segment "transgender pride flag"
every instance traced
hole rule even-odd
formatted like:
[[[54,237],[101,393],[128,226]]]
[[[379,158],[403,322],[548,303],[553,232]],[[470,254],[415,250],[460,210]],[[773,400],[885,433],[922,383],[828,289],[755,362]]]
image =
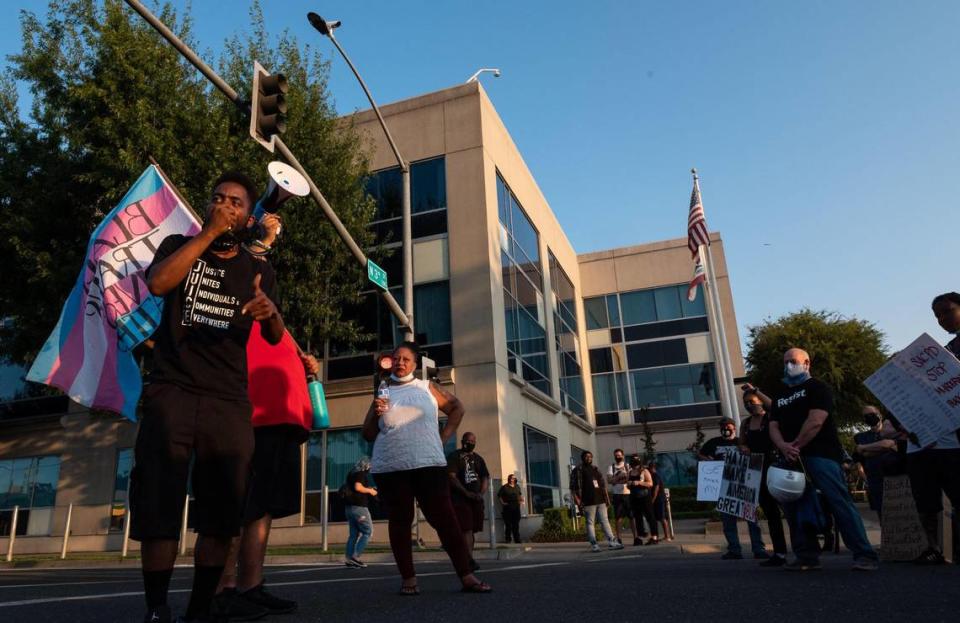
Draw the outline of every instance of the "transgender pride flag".
[[[201,227],[191,210],[182,204],[156,167],[151,165],[92,234],[82,270],[66,302],[58,322],[27,375],[26,379],[60,388],[75,401],[88,407],[109,410],[136,421],[136,409],[142,386],[139,370],[131,350],[152,334],[160,322],[162,299],[149,294],[144,274],[162,240],[170,234],[195,235]]]

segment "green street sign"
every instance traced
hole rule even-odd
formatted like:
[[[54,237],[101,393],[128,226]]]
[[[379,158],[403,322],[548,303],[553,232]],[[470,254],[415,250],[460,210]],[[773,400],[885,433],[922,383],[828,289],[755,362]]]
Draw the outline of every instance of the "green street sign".
[[[384,269],[368,258],[367,261],[367,272],[369,281],[385,292],[388,288],[388,279],[386,271]]]

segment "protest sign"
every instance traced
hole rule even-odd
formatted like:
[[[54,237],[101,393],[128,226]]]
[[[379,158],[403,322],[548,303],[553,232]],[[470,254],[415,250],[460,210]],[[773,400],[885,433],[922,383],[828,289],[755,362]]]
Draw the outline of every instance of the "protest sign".
[[[927,446],[960,427],[960,361],[925,333],[894,356],[864,382],[867,387],[902,424],[905,428],[917,436],[920,446]]]
[[[700,461],[698,465],[697,494],[697,501],[717,501],[719,497],[724,461]]]
[[[920,523],[908,476],[889,476],[884,478],[883,493],[882,520],[880,555],[884,560],[897,561],[911,561],[921,554],[927,547],[926,537]]]
[[[743,454],[738,452],[727,454],[723,465],[722,478],[717,506],[718,511],[745,519],[749,521],[756,521],[757,508],[762,475],[763,459],[763,454]]]

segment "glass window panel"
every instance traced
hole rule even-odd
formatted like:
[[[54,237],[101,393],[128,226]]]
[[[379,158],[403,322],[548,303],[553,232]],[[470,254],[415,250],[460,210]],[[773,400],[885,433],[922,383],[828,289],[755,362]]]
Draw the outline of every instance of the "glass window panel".
[[[609,326],[605,297],[596,297],[592,298],[584,299],[584,308],[588,330],[601,329],[605,328]]]
[[[717,400],[715,371],[713,364],[705,364],[701,366],[692,366],[691,374],[693,383],[694,402],[708,402]]]
[[[526,449],[527,475],[529,484],[555,487],[559,485],[559,468],[557,458],[557,448],[555,439],[528,427],[524,427],[524,433]]]
[[[662,365],[662,352],[660,343],[656,342],[647,342],[649,343],[631,344],[626,346],[628,364],[630,369],[645,368],[649,368]]]
[[[609,412],[607,413],[596,413],[596,426],[614,426],[619,425],[619,412]]]
[[[654,295],[652,291],[644,291],[625,293],[620,295],[620,302],[624,325],[628,325],[652,322],[657,319]]]
[[[444,281],[414,286],[414,321],[416,325],[418,342],[422,345],[451,341],[451,320],[449,286],[449,281]]]
[[[691,383],[689,366],[675,366],[663,369],[665,381],[667,384],[674,385],[690,385]]]
[[[617,395],[619,410],[628,410],[632,408],[631,406],[629,394],[629,386],[626,373],[618,373],[614,375],[616,384]]]
[[[698,287],[696,299],[692,302],[688,300],[686,294],[687,286],[677,286],[682,308],[682,316],[687,317],[706,316],[705,303],[705,294],[702,287]]]
[[[633,388],[633,392],[636,399],[636,405],[638,409],[647,406],[660,406],[668,404],[668,397],[662,369],[653,369],[634,372],[630,372]]]
[[[510,230],[509,207],[509,192],[502,178],[498,174],[497,179],[497,192],[498,210],[499,222],[503,225],[506,230]]]
[[[605,374],[601,375],[592,375],[594,406],[595,411],[614,411],[618,410],[616,385],[613,374]]]
[[[615,294],[605,296],[610,324],[610,326],[620,326],[621,324],[620,312],[618,300],[618,296]]]
[[[402,223],[401,219],[393,219],[376,223],[370,226],[374,233],[374,245],[380,245],[398,242],[402,240]]]
[[[654,291],[657,320],[672,320],[682,317],[679,294],[676,287],[671,286],[666,288],[659,288]]]
[[[591,374],[614,372],[613,355],[610,348],[603,348],[591,349],[589,352]]]
[[[516,200],[511,195],[511,209],[513,225],[513,236],[515,244],[535,263],[539,264],[540,257],[539,252],[538,234]]]
[[[662,360],[664,365],[679,364],[688,362],[686,346],[686,342],[683,338],[679,340],[669,340],[658,342],[661,347],[662,353]]]
[[[411,223],[411,236],[415,239],[447,233],[447,211],[433,212],[413,215]]]
[[[504,294],[505,308],[505,319],[508,350],[516,353],[520,353],[519,342],[519,331],[516,301],[505,290]]]
[[[126,500],[127,496],[129,476],[133,465],[133,448],[126,448],[117,450],[117,460],[113,501],[122,503]]]
[[[413,213],[446,208],[445,162],[445,158],[437,158],[427,161],[416,163],[411,166],[411,209]]]
[[[378,178],[378,202],[375,220],[378,220],[402,216],[402,175],[399,167],[378,172],[376,175]]]

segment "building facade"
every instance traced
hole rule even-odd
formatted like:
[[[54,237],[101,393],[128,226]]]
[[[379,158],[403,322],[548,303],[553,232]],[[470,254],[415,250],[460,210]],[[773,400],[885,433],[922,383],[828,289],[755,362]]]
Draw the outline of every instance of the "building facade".
[[[527,489],[525,532],[536,528],[543,509],[564,504],[570,464],[587,448],[606,462],[614,447],[643,451],[644,419],[664,457],[680,456],[693,439],[696,423],[712,428],[720,414],[713,354],[702,298],[690,304],[685,296],[692,265],[683,239],[578,256],[481,85],[475,82],[383,106],[382,111],[411,170],[415,322],[417,340],[439,367],[439,382],[463,401],[467,412],[459,432],[474,431],[496,487],[514,473]],[[17,551],[58,551],[69,507],[73,503],[71,549],[119,549],[123,536],[127,481],[136,426],[120,419],[51,404],[44,412],[26,416],[29,401],[19,401],[0,420],[0,536],[9,533],[10,509],[16,503],[31,518],[18,524]],[[335,492],[356,460],[372,451],[359,430],[372,397],[375,354],[390,350],[401,338],[395,322],[371,287],[358,307],[343,312],[359,319],[374,338],[361,345],[325,344],[321,359],[332,428],[314,432],[303,449],[304,502],[302,515],[277,522],[273,543],[317,543],[320,537],[324,490]],[[372,227],[380,244],[394,252],[383,261],[392,291],[401,300],[400,231],[401,174],[372,112],[364,110],[350,119],[369,138],[373,172],[367,187],[378,207]],[[738,335],[720,238],[714,234],[714,252],[735,374],[743,374]],[[330,541],[345,539],[342,504],[329,494]],[[385,525],[374,538],[386,540]]]

